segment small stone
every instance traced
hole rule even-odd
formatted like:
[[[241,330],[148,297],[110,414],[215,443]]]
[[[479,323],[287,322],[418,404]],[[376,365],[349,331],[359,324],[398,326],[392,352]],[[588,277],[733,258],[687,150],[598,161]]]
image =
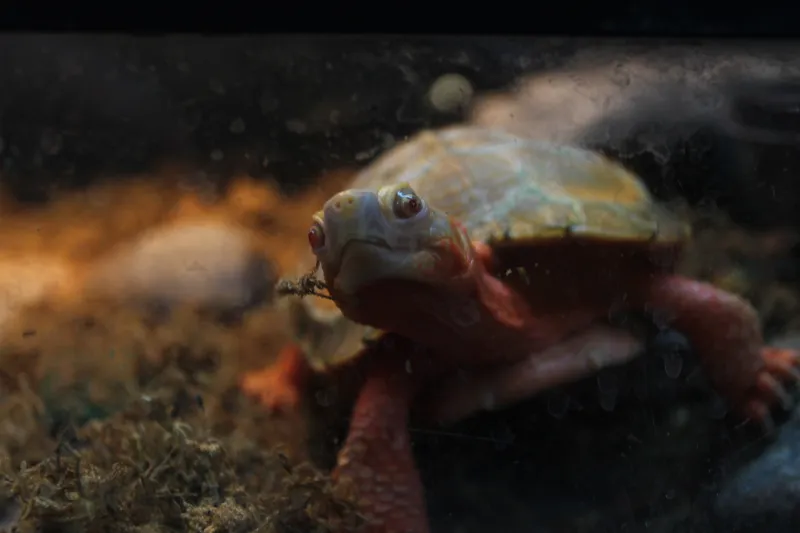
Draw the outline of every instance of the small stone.
[[[475,93],[472,85],[468,79],[461,75],[456,73],[449,73],[441,76],[432,84],[428,93],[428,100],[434,108],[441,112],[455,112],[467,107]]]

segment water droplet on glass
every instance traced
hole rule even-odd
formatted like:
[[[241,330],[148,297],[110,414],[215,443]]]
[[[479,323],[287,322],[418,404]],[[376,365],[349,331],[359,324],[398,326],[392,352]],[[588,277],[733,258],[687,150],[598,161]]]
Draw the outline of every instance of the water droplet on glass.
[[[501,451],[507,448],[514,443],[515,435],[512,431],[508,426],[504,426],[504,427],[496,432],[493,436],[495,447],[496,450]]]
[[[674,379],[680,376],[683,364],[683,359],[679,351],[672,350],[667,352],[662,356],[664,364],[664,368],[665,372],[669,378]]]
[[[683,428],[690,422],[691,418],[691,410],[684,408],[678,408],[671,414],[670,418],[670,422],[673,428],[678,429]]]
[[[493,392],[489,391],[482,394],[481,397],[481,406],[484,410],[489,411],[494,410],[496,403],[495,396]]]
[[[325,391],[318,391],[315,395],[315,399],[319,406],[324,407],[329,407],[332,403],[331,395]]]
[[[272,96],[267,94],[263,94],[259,100],[259,107],[261,108],[262,114],[266,115],[278,109],[279,103],[277,99]]]
[[[617,397],[617,391],[609,392],[599,391],[599,400],[601,408],[607,412],[611,412],[615,409]]]
[[[639,378],[634,380],[632,388],[635,396],[640,400],[644,400],[648,398],[649,394],[649,385],[647,377],[644,373]]]
[[[56,156],[61,150],[63,142],[63,137],[58,132],[51,130],[46,130],[42,135],[40,142],[42,150],[47,156]]]
[[[714,420],[722,420],[726,416],[728,411],[728,407],[725,401],[718,395],[714,395],[710,400],[708,406],[708,413],[710,418]]]
[[[603,393],[616,395],[619,388],[616,374],[612,371],[601,370],[597,373],[596,378],[597,385],[600,392]]]
[[[462,302],[455,302],[450,308],[450,317],[454,324],[460,327],[468,327],[473,325],[480,321],[480,311],[475,303],[471,300],[467,300]]]
[[[569,395],[559,391],[557,392],[553,392],[548,395],[547,404],[548,413],[556,419],[562,419],[567,413],[569,408],[570,400]]]

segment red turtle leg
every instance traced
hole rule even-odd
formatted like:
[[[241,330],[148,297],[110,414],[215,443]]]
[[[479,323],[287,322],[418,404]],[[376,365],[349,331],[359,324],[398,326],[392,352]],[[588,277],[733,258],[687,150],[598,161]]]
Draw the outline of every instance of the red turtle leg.
[[[311,370],[300,347],[291,343],[283,348],[274,363],[260,370],[248,373],[243,376],[240,386],[244,393],[256,398],[272,412],[285,412],[296,409],[299,405]]]
[[[382,354],[368,371],[365,383],[356,401],[346,442],[339,454],[333,477],[335,482],[346,485],[355,491],[360,510],[367,522],[364,533],[428,533],[429,529],[424,499],[424,490],[414,462],[407,423],[409,407],[417,389],[418,376],[405,371],[405,358]]]
[[[592,375],[602,368],[622,364],[634,358],[642,348],[642,343],[628,332],[605,326],[594,326],[546,349],[533,353],[525,359],[511,365],[487,371],[485,369],[447,378],[443,383],[437,383],[434,395],[424,399],[423,411],[435,421],[443,423],[455,422],[480,411],[504,407],[523,400],[543,391]]]
[[[654,279],[647,283],[640,297],[645,306],[669,323],[688,337],[699,357],[712,383],[741,415],[771,427],[770,409],[778,404],[788,407],[792,401],[781,383],[800,381],[800,352],[764,346],[757,312],[744,300],[709,284],[677,276],[667,276]]]

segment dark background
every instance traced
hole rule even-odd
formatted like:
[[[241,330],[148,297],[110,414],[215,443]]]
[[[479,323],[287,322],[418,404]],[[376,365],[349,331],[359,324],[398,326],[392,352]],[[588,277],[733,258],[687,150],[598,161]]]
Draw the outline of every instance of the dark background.
[[[38,202],[49,198],[53,190],[86,186],[100,176],[120,177],[150,170],[161,162],[187,162],[203,168],[203,178],[219,184],[237,172],[277,179],[288,193],[304,186],[328,169],[365,165],[389,140],[396,141],[417,130],[463,120],[463,114],[438,112],[424,98],[433,80],[445,73],[461,73],[471,81],[477,94],[510,88],[520,77],[559,68],[577,54],[597,47],[604,39],[578,37],[478,35],[404,36],[348,35],[204,35],[175,33],[166,35],[84,33],[8,33],[0,37],[0,167],[4,182],[21,201]],[[788,78],[777,87],[722,88],[734,104],[684,129],[677,112],[665,105],[658,116],[634,117],[641,125],[592,145],[625,159],[660,197],[682,196],[694,203],[712,201],[730,209],[739,223],[763,226],[799,224],[795,202],[774,210],[767,205],[776,194],[787,199],[797,197],[793,176],[797,173],[800,85]],[[795,56],[789,42],[724,40],[734,50],[758,49],[762,56],[791,64]],[[654,49],[673,42],[702,45],[721,41],[695,38],[676,39],[623,36],[615,39],[634,50]],[[669,159],[656,161],[645,152],[653,147],[634,146],[641,131],[669,131],[669,145],[658,147]],[[717,126],[733,120],[743,131],[755,128],[778,133],[779,141],[764,142]],[[713,70],[714,62],[699,64],[689,55],[676,61],[677,69]],[[601,129],[620,117],[605,117],[592,127]],[[745,164],[730,155],[747,153]],[[776,168],[761,168],[766,159]],[[594,28],[608,24],[600,17]]]

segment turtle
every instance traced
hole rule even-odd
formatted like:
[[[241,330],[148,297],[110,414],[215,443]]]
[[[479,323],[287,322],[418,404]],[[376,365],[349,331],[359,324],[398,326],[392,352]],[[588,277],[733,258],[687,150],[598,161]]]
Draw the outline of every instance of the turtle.
[[[587,376],[607,365],[623,362],[636,352],[596,325],[615,312],[642,310],[688,337],[712,385],[742,417],[770,426],[772,407],[792,405],[786,386],[800,382],[798,351],[765,346],[757,314],[748,302],[717,287],[676,274],[676,264],[685,243],[691,238],[691,227],[654,198],[639,177],[618,162],[584,147],[525,139],[501,130],[462,125],[421,132],[380,157],[356,178],[351,187],[332,196],[315,216],[307,236],[333,303],[346,319],[383,333],[375,353],[355,405],[346,442],[340,452],[333,478],[354,482],[371,532],[428,532],[422,487],[410,450],[406,420],[412,403],[422,403],[435,419],[453,419],[478,406],[513,400]],[[472,373],[466,381],[462,374],[466,368]]]
[[[348,371],[363,358],[364,350],[380,342],[386,332],[349,320],[328,296],[317,293],[321,298],[305,298],[279,300],[289,316],[292,341],[286,344],[272,363],[257,371],[243,375],[240,386],[245,393],[256,398],[272,413],[294,412],[307,395],[309,378],[314,375],[332,375],[325,385],[332,385],[340,391],[359,387],[359,375]],[[384,154],[356,176],[350,183],[350,187],[368,187],[375,183],[384,183],[387,176],[395,175],[413,163],[417,155],[417,140],[411,140]],[[415,183],[419,191],[436,204],[444,205],[461,219],[471,221],[474,208],[481,206],[476,202],[459,203],[460,197],[453,197],[450,190],[439,186],[438,172],[423,172]],[[628,335],[598,328],[590,332],[590,338],[601,338],[616,349],[613,362],[623,362],[641,350],[641,341]],[[284,293],[305,295],[314,293],[321,288],[309,274],[309,265],[316,263],[313,251],[309,248],[298,263],[295,274],[301,281],[287,283]],[[450,403],[458,409],[440,413],[439,422],[454,422],[488,406],[481,398],[460,398]],[[495,397],[491,407],[496,408],[517,400],[515,396],[506,394],[506,399]],[[497,384],[498,394],[508,390],[504,384]],[[309,242],[316,238],[313,227],[308,234]],[[478,228],[481,224],[478,220],[469,227]],[[484,383],[483,389],[491,387],[491,383]],[[494,395],[488,389],[484,395]]]

